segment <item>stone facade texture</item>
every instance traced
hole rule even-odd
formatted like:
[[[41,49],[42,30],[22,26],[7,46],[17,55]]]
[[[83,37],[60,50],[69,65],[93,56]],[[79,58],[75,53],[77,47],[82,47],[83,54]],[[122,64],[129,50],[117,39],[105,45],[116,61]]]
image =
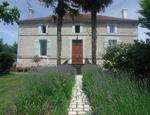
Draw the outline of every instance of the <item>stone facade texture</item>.
[[[36,64],[33,62],[33,58],[35,55],[39,55],[34,46],[35,42],[39,40],[44,39],[48,40],[50,44],[49,45],[48,55],[46,57],[42,57],[41,56],[42,60],[39,65],[56,65],[57,63],[57,32],[56,23],[50,22],[40,22],[40,21],[36,23],[32,23],[20,24],[19,29],[18,51],[18,53],[17,65],[20,66],[26,67],[27,66],[32,66]],[[103,54],[105,53],[106,45],[109,39],[117,39],[118,42],[119,40],[119,43],[134,43],[134,40],[138,39],[137,38],[137,28],[135,24],[129,23],[123,23],[111,22],[109,23],[106,22],[102,23],[98,23],[97,28],[97,60],[98,64],[102,63],[101,59]],[[62,63],[64,63],[67,59],[69,64],[70,62],[71,64],[72,54],[72,40],[77,38],[78,35],[78,39],[82,39],[83,41],[83,59],[88,59],[91,61],[92,54],[91,53],[91,46],[92,48],[91,41],[91,28],[90,23],[87,23],[75,22],[73,23],[63,23],[62,34]],[[115,33],[111,34],[107,32],[107,25],[109,24],[115,24],[117,27],[117,33]],[[74,33],[73,27],[76,23],[82,26],[82,32],[78,34]],[[46,30],[48,30],[46,34],[41,34],[39,31],[39,26],[43,24],[48,25]]]

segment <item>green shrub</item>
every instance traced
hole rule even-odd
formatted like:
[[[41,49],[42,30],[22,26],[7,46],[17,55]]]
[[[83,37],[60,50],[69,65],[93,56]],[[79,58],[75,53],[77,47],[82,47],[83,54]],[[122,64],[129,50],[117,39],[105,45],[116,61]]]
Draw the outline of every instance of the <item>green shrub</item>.
[[[0,52],[0,74],[4,73],[8,73],[10,70],[10,66],[11,68],[14,62],[14,56],[11,54],[7,52]]]
[[[135,82],[133,82],[130,80],[131,74],[124,72],[115,72],[115,73],[103,71],[99,68],[95,66],[89,67],[89,66],[83,68],[83,88],[87,96],[92,107],[93,115],[149,115],[150,113],[150,106],[149,95],[150,93],[145,89],[136,85]]]
[[[104,60],[104,67],[111,70],[115,71],[122,70],[130,71],[134,72],[137,77],[142,76],[142,77],[144,76],[148,77],[150,73],[150,45],[149,43],[139,42],[135,42],[135,44],[121,44],[116,46],[112,46],[107,49],[106,53],[103,58]]]
[[[17,102],[15,103],[17,110],[17,114],[26,115],[26,114],[31,115],[36,115],[40,114],[40,115],[44,114],[55,115],[63,115],[67,114],[67,109],[69,105],[69,101],[71,96],[72,88],[74,83],[74,79],[73,75],[69,74],[57,73],[54,72],[52,73],[48,71],[42,70],[44,71],[38,71],[40,72],[30,74],[30,75],[27,82],[24,84],[22,89],[17,96],[15,100]]]

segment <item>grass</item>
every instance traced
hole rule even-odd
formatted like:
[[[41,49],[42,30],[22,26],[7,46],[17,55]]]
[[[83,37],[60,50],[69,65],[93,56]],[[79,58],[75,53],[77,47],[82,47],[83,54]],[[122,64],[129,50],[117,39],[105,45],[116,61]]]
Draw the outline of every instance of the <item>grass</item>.
[[[19,92],[18,87],[20,87],[24,80],[24,78],[25,74],[23,74],[11,73],[6,75],[0,76],[0,113],[2,113],[3,109],[7,107],[8,105],[12,105],[13,103],[13,99],[16,93]]]
[[[0,81],[0,114],[4,115],[7,114],[16,115],[14,114],[25,115],[27,114],[30,115],[44,114],[49,115],[66,115],[67,113],[67,108],[68,108],[71,95],[72,87],[74,83],[74,76],[73,74],[68,72],[64,72],[64,73],[57,70],[53,71],[52,71],[48,68],[44,68],[38,72],[22,73],[13,73],[3,76],[1,76]]]
[[[135,84],[135,82],[129,80],[130,74],[124,72],[114,73],[110,73],[102,71],[100,68],[94,66],[92,67],[84,67],[83,70],[83,77],[84,75],[83,82],[83,88],[88,97],[92,107],[93,113],[93,114],[100,115],[149,115],[150,113],[150,93],[145,89],[143,89],[139,87]]]

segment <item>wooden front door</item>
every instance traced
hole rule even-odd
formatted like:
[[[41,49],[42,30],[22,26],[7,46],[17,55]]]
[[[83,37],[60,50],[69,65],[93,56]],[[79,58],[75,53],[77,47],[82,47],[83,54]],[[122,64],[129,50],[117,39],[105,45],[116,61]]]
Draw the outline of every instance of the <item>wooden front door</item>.
[[[83,64],[83,41],[81,40],[73,40],[72,43],[72,64]]]

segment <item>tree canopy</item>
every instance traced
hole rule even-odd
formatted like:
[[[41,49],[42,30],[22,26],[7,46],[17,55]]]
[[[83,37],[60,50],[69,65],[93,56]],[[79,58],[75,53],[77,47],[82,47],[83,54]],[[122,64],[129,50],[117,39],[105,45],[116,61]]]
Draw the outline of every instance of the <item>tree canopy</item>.
[[[150,0],[141,0],[140,4],[141,8],[142,9],[138,12],[143,16],[139,19],[139,21],[142,26],[147,28],[150,29]]]
[[[0,23],[2,21],[6,23],[10,23],[13,24],[13,22],[17,22],[20,16],[19,10],[15,7],[10,7],[10,5],[7,1],[3,1],[5,2],[0,3]]]
[[[71,1],[73,0],[39,0],[39,1],[44,3],[46,7],[52,7],[55,14],[56,14],[63,17],[66,13],[68,13],[72,15],[74,15],[78,14],[78,7],[74,4],[75,3]]]
[[[89,11],[96,10],[96,12],[103,11],[105,8],[106,7],[110,4],[111,4],[113,0],[73,0],[75,3],[80,5],[84,11],[88,12]]]

